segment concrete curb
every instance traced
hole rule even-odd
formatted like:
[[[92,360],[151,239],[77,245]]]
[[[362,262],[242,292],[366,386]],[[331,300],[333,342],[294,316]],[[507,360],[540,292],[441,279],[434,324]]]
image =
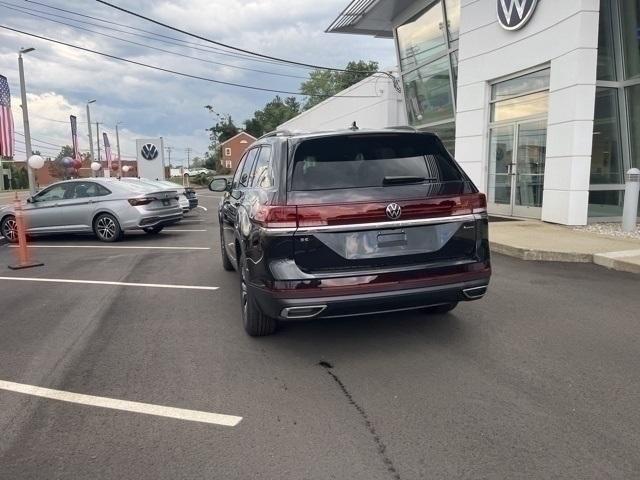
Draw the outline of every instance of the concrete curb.
[[[640,274],[640,262],[636,261],[634,262],[625,260],[631,258],[640,259],[640,250],[615,252],[594,255],[594,263],[609,269],[631,273]]]
[[[494,242],[490,242],[490,247],[492,252],[501,254],[517,258],[528,261],[565,262],[566,263],[594,263],[594,255],[590,254],[574,252],[559,252],[539,250],[535,250]]]

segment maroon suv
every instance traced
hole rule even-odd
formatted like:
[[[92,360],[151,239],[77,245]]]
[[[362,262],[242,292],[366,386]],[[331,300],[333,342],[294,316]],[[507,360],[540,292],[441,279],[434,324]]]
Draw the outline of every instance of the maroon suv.
[[[378,131],[344,131],[307,134],[273,133],[260,139],[245,153],[232,180],[216,179],[209,185],[212,190],[225,192],[219,211],[222,262],[225,270],[237,270],[240,274],[243,324],[248,334],[256,336],[272,334],[280,320],[343,317],[420,309],[441,313],[449,312],[461,301],[480,300],[486,293],[491,273],[486,200],[444,147],[436,135],[398,128]]]

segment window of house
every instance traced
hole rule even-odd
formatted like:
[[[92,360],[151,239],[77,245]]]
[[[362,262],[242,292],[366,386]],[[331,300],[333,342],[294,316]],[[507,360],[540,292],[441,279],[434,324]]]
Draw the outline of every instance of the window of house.
[[[231,156],[231,148],[227,147],[226,149],[225,147],[225,156]]]

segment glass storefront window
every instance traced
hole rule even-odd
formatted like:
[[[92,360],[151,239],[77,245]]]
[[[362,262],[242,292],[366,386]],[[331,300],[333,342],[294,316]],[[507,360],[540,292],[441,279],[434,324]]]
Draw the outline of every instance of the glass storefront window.
[[[624,56],[623,56],[625,67],[625,76],[627,79],[640,78],[640,1],[636,0],[620,0],[621,12],[621,18]]]
[[[548,114],[549,94],[547,91],[526,95],[498,102],[492,104],[491,119],[492,122],[498,122],[520,118],[530,117]]]
[[[445,0],[445,6],[448,24],[449,39],[452,41],[459,39],[460,16],[461,8],[460,4],[460,0]]]
[[[499,100],[535,91],[548,89],[550,84],[550,69],[545,69],[495,84],[492,88],[492,100]]]
[[[597,88],[593,138],[593,145],[591,167],[591,184],[618,184],[623,183],[623,163],[621,146],[620,121],[618,102],[618,90],[613,88]]]
[[[640,168],[640,84],[627,88],[627,98],[629,122],[629,129],[631,145],[631,167]]]
[[[612,81],[616,80],[614,47],[611,0],[601,0],[599,27],[598,52],[597,75],[598,80]]]
[[[589,194],[589,199],[588,216],[593,218],[604,217],[622,217],[624,193],[623,191],[591,191]]]
[[[452,123],[448,123],[434,126],[426,127],[421,130],[425,131],[435,133],[439,136],[445,147],[454,157],[455,155],[455,122],[450,122]]]
[[[437,2],[426,11],[415,17],[407,23],[397,28],[397,38],[400,57],[401,69],[403,71],[409,70],[422,64],[434,56],[442,53],[446,51],[446,43],[443,28],[442,6],[440,2]]]
[[[451,95],[451,81],[449,73],[449,56],[445,56],[404,76],[404,92],[410,125],[423,125],[449,119],[454,117],[453,101]]]

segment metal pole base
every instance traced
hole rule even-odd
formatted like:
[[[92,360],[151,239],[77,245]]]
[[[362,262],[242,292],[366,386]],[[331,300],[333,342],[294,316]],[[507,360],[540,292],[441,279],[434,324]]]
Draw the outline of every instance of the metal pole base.
[[[33,261],[35,262],[30,262],[14,265],[10,265],[7,267],[11,270],[19,270],[31,268],[44,266],[44,263],[39,262],[37,261]]]

